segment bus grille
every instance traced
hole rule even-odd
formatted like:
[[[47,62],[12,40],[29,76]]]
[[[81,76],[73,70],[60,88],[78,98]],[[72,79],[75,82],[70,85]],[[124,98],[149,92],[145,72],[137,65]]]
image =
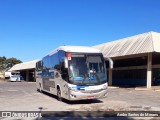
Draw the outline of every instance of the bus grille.
[[[103,89],[99,89],[97,90],[79,90],[83,93],[95,93],[103,91],[101,90]]]

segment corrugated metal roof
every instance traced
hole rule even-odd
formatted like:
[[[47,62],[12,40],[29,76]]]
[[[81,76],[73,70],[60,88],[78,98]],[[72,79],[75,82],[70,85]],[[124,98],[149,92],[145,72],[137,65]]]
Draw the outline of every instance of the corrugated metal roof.
[[[35,60],[27,62],[26,62],[14,65],[10,70],[7,71],[10,71],[23,70],[28,69],[32,69],[36,67],[36,62],[39,60]]]
[[[84,46],[61,46],[49,53],[49,55],[51,55],[55,53],[60,50],[63,50],[67,52],[75,52],[88,53],[100,53],[101,51],[92,47]]]
[[[101,50],[105,58],[106,57],[114,57],[130,55],[145,53],[154,52],[160,52],[160,33],[154,32],[147,32],[149,33],[138,34],[140,35],[133,36],[126,38],[110,42],[94,46],[92,46],[98,49]]]

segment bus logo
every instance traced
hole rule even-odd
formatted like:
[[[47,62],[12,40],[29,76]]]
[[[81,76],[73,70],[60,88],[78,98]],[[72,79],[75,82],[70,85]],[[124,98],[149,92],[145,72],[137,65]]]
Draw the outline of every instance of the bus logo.
[[[71,60],[71,53],[68,53],[67,55],[67,59],[70,60]]]

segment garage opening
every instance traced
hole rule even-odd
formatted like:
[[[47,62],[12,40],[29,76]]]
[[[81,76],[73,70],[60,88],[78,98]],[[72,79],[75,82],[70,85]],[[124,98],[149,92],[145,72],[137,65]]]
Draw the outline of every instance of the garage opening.
[[[147,70],[145,69],[134,69],[132,70],[114,70],[113,73],[113,80],[112,84],[116,86],[146,86],[146,81],[147,77],[146,79],[147,75]]]
[[[112,71],[112,85],[115,86],[126,86],[131,87],[142,86],[146,86],[147,84],[147,64],[148,60],[147,55],[145,55],[138,57],[131,56],[122,59],[121,57],[115,59],[114,62],[114,67]],[[160,58],[160,54],[155,52],[153,54],[152,52],[151,73],[151,85],[154,86],[160,86],[160,64],[159,60]],[[108,62],[105,63],[107,64],[106,66],[108,69]],[[108,74],[109,76],[109,72],[108,70]]]
[[[160,53],[155,53],[157,52],[153,53],[152,67],[152,85],[155,86],[160,86]]]
[[[147,56],[142,56],[144,57],[139,57],[124,59],[114,60],[114,67],[112,73],[112,85],[117,86],[126,86],[130,87],[141,86],[146,86],[147,76]]]
[[[35,69],[31,69],[27,70],[22,70],[20,71],[20,75],[21,75],[23,80],[26,81],[31,82],[35,82]]]

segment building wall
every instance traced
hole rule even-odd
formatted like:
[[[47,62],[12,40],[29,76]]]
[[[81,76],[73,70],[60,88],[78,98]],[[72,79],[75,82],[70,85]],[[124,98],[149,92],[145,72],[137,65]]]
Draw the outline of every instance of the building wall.
[[[121,86],[146,86],[147,84],[147,67],[148,59],[147,54],[141,54],[137,55],[127,56],[112,58],[114,62],[114,67],[112,71],[112,85]],[[151,82],[152,85],[159,85],[159,83],[154,81],[156,80],[160,80],[160,63],[159,58],[160,60],[160,54],[158,53],[152,53],[152,61],[151,72],[152,70],[151,79],[152,79]]]
[[[23,78],[23,80],[27,81],[31,81],[31,82],[35,81],[35,69],[28,69],[24,70],[19,70],[21,75]]]

